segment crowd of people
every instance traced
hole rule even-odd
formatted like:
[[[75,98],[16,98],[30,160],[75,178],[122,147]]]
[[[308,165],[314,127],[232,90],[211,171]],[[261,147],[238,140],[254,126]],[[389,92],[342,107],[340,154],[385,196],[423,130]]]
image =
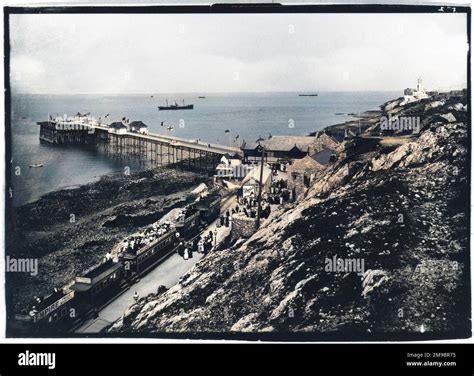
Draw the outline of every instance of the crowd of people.
[[[238,197],[238,205],[235,210],[234,208],[231,214],[240,213],[244,214],[247,218],[256,218],[258,211],[258,200],[252,196],[247,197]],[[266,193],[261,201],[261,218],[268,218],[271,212],[271,207],[268,201]]]
[[[232,216],[235,212],[235,211],[234,207],[231,211],[227,210],[225,214],[220,216],[218,224],[218,227],[224,226],[227,227],[231,227],[232,220]]]
[[[294,200],[295,194],[294,190],[289,189],[286,179],[280,179],[272,182],[269,192],[264,192],[261,199],[261,213],[260,218],[265,219],[269,217],[271,213],[271,204],[281,205]],[[256,219],[258,215],[258,201],[254,194],[244,197],[240,195],[237,198],[237,205],[221,214],[217,222],[217,228],[225,227],[232,228],[233,215],[242,215],[248,218]],[[207,254],[215,245],[216,241],[214,231],[210,231],[206,234],[202,235],[190,241],[180,243],[178,249],[178,254],[185,260],[192,258],[195,253]]]
[[[185,260],[192,258],[194,253],[200,253],[204,255],[208,253],[212,248],[215,235],[210,230],[206,235],[204,234],[193,239],[193,240],[186,242],[180,242],[179,246],[177,251],[180,256]]]
[[[295,190],[293,189],[290,190],[288,187],[288,184],[286,180],[280,179],[280,180],[272,182],[268,196],[268,201],[272,204],[277,204],[282,205],[288,202],[293,202],[295,198]]]
[[[171,226],[170,222],[166,222],[160,225],[158,223],[154,223],[138,233],[130,236],[123,241],[121,251],[130,253],[134,254],[139,250],[149,245],[166,233],[171,230]]]

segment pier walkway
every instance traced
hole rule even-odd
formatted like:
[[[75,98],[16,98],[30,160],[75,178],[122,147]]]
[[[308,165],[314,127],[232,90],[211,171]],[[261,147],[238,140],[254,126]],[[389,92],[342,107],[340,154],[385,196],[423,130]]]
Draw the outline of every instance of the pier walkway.
[[[131,136],[143,140],[148,140],[162,142],[174,145],[175,146],[182,146],[196,149],[223,155],[230,154],[230,155],[237,154],[241,154],[242,152],[240,148],[217,144],[209,143],[204,141],[192,140],[171,136],[152,133],[144,134],[136,132],[127,132],[122,134],[123,135]],[[114,133],[109,127],[102,125],[94,124],[89,127],[91,128],[107,132]]]
[[[142,161],[148,161],[159,166],[172,165],[183,165],[213,171],[223,155],[243,155],[242,149],[236,147],[210,143],[196,139],[192,140],[172,136],[153,133],[132,131],[124,122],[115,127],[82,118],[81,119],[53,120],[38,122],[40,126],[40,141],[55,144],[90,145],[94,145],[104,150],[106,154],[121,158],[136,158]]]

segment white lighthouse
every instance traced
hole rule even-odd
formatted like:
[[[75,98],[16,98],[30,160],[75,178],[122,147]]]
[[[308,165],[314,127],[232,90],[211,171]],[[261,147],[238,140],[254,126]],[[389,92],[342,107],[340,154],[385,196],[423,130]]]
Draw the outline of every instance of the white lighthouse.
[[[418,78],[416,88],[408,88],[404,90],[404,98],[400,105],[404,105],[411,102],[418,101],[422,99],[428,98],[428,96],[425,91],[423,87],[422,80],[421,78]]]
[[[418,77],[417,86],[416,92],[419,94],[423,93],[424,92],[422,84],[422,80],[423,79],[419,78]]]

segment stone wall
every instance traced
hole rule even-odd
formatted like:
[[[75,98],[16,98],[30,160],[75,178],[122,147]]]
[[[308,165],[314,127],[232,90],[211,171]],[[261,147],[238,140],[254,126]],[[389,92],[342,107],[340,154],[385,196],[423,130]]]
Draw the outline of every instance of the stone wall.
[[[302,173],[299,173],[294,179],[294,177],[290,175],[288,179],[288,187],[290,190],[295,189],[295,192],[297,197],[301,197],[306,192],[307,188],[304,184],[304,178]]]
[[[242,238],[248,238],[255,233],[256,219],[254,218],[249,218],[243,214],[239,213],[232,216],[232,228],[231,232],[232,236],[232,241]]]

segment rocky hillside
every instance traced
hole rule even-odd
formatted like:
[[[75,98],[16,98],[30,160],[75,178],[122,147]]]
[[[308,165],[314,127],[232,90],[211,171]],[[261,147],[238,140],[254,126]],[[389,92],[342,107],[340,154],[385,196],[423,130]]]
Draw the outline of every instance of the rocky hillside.
[[[399,115],[421,114],[423,126],[420,132],[397,143],[384,142],[383,131],[375,126],[367,133],[373,137],[346,141],[347,156],[329,168],[320,176],[302,201],[280,208],[248,241],[241,240],[228,249],[210,253],[189,272],[178,285],[140,300],[110,330],[121,335],[167,332],[263,332],[267,333],[310,332],[313,339],[335,336],[340,339],[393,339],[465,337],[470,335],[469,224],[468,135],[465,107],[457,106],[457,102],[466,103],[466,98],[449,100],[430,109],[425,106],[436,99],[432,98],[405,106],[395,104],[384,111],[395,111]],[[364,266],[363,272],[328,270],[328,260],[335,259],[354,259]]]

